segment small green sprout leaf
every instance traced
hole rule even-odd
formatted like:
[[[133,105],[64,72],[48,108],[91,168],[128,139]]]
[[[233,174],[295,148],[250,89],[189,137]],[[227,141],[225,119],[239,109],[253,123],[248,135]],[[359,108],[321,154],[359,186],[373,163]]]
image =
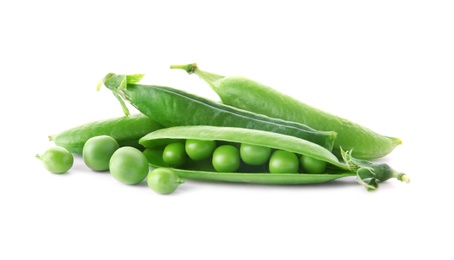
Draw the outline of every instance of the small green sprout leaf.
[[[357,181],[362,185],[369,191],[372,191],[377,189],[378,188],[378,184],[376,181],[376,175],[373,168],[368,167],[364,167],[357,170]]]
[[[139,82],[143,79],[144,75],[145,74],[132,74],[130,75],[126,75],[126,79],[127,83],[131,84],[135,84]]]

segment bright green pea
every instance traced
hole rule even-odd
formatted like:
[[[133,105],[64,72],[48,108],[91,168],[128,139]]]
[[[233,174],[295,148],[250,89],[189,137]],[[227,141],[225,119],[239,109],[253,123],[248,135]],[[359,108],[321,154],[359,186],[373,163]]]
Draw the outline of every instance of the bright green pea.
[[[115,151],[119,148],[119,144],[115,139],[109,136],[105,135],[96,136],[88,139],[84,145],[82,155],[83,155],[83,159],[86,165],[91,169],[97,171],[105,171],[109,170],[109,162],[111,157]]]
[[[173,170],[169,168],[156,168],[149,173],[147,179],[147,183],[150,188],[154,191],[161,194],[168,194],[174,192],[183,181],[179,179],[177,173]]]
[[[215,149],[213,153],[212,164],[216,171],[221,172],[233,172],[237,171],[240,166],[240,157],[238,148],[232,145],[221,145]]]
[[[300,160],[302,166],[306,173],[318,174],[323,173],[326,167],[326,162],[306,156],[303,155]]]
[[[110,160],[110,164],[109,164],[111,175],[116,179],[121,182],[125,184],[135,184],[139,183],[144,180],[148,173],[149,167],[147,159],[143,153],[139,150],[135,148],[126,146],[119,149],[115,151]]]
[[[197,161],[207,159],[211,156],[213,152],[216,147],[216,141],[208,140],[201,140],[188,139],[185,143],[185,149],[187,154],[192,160]]]
[[[280,150],[276,150],[271,156],[269,163],[269,169],[270,173],[297,173],[299,168],[299,162],[297,156],[293,153],[286,151]]]
[[[186,162],[187,158],[187,155],[185,151],[185,147],[183,143],[179,143],[175,142],[177,143],[171,143],[167,145],[164,149],[163,154],[163,160],[168,166],[173,167],[178,167],[182,165]]]
[[[73,156],[68,150],[64,148],[59,146],[55,146],[48,149],[41,155],[36,155],[37,158],[41,160],[45,168],[49,171],[56,174],[61,174],[66,172],[72,167],[74,160]]]
[[[271,153],[271,148],[267,147],[254,145],[246,144],[242,143],[240,147],[240,154],[241,158],[246,164],[253,165],[261,165],[265,163],[269,160]]]

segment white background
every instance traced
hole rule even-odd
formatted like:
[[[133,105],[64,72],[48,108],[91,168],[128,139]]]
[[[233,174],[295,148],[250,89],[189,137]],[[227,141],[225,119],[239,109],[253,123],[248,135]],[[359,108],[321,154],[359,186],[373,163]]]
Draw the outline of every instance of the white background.
[[[452,244],[454,232],[452,146],[452,94],[447,94],[454,84],[454,8],[448,1],[148,1],[3,1],[0,5],[0,39],[2,141],[0,179],[0,259],[333,259],[409,259],[417,256],[424,259],[453,259]],[[109,91],[95,92],[95,84],[107,73],[147,73],[144,83],[172,86],[217,100],[217,96],[196,76],[167,69],[171,64],[197,62],[202,69],[225,75],[243,75],[266,84],[310,104],[362,124],[382,134],[400,137],[404,143],[383,160],[413,178],[409,185],[391,179],[375,192],[367,192],[352,179],[324,185],[294,187],[201,183],[189,181],[168,197],[155,194],[145,185],[129,186],[119,183],[108,174],[91,172],[78,157],[74,166],[66,175],[55,175],[46,171],[34,156],[52,145],[47,139],[47,135],[93,120],[122,116],[121,108]]]

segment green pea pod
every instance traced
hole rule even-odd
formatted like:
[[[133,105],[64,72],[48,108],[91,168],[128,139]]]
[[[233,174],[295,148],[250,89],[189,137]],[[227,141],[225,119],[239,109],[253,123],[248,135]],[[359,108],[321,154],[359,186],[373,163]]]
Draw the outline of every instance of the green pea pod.
[[[239,109],[199,97],[195,95],[172,88],[161,86],[135,84],[141,79],[141,75],[122,75],[108,74],[104,80],[104,85],[112,91],[116,98],[120,101],[124,111],[128,113],[124,100],[128,101],[141,112],[165,127],[192,125],[205,125],[238,127],[263,130],[285,134],[308,140],[331,150],[336,137],[336,133],[332,131],[321,131],[315,130],[302,124],[281,120]]]
[[[384,136],[377,133],[365,127],[353,122],[313,107],[260,83],[244,77],[229,76],[227,77],[203,71],[198,68],[196,64],[190,64],[186,65],[174,65],[170,68],[186,70],[189,74],[193,73],[197,75],[209,84],[212,89],[218,94],[224,104],[230,105],[238,108],[273,117],[304,124],[317,130],[334,131],[338,134],[334,144],[334,151],[337,155],[340,147],[347,150],[353,150],[353,155],[358,158],[367,160],[380,158],[388,154],[398,145],[402,142],[399,138]]]
[[[68,129],[56,134],[49,136],[49,140],[53,141],[58,146],[62,146],[72,153],[78,154],[82,154],[84,144],[89,139],[95,136],[104,135],[110,136],[118,142],[120,146],[132,146],[138,148],[143,148],[138,142],[139,139],[145,135],[155,130],[162,128],[162,126],[143,114],[137,114],[133,115],[101,120],[91,122]]]
[[[203,161],[201,162],[191,162],[184,167],[184,169],[173,168],[180,178],[200,181],[221,182],[244,183],[260,184],[281,185],[317,184],[332,181],[341,178],[355,176],[356,174],[349,171],[341,171],[337,173],[311,174],[279,173],[280,174],[249,172],[234,173],[226,172],[216,172],[209,161]],[[162,159],[162,149],[158,149],[154,148],[146,148],[144,153],[153,168],[169,167]]]
[[[154,167],[166,167],[165,163],[163,163],[157,148],[162,147],[170,143],[189,139],[202,140],[212,140],[269,147],[275,149],[287,151],[298,154],[311,157],[328,163],[331,167],[330,172],[325,174],[314,174],[311,176],[306,176],[312,174],[284,174],[258,173],[222,173],[212,172],[206,167],[198,169],[192,166],[188,169],[175,169],[182,174],[182,178],[212,181],[247,182],[278,184],[289,184],[320,183],[348,176],[357,176],[358,182],[370,190],[378,188],[377,181],[385,181],[391,178],[396,178],[405,182],[409,181],[408,177],[404,174],[395,171],[390,167],[385,164],[374,164],[370,162],[356,159],[352,157],[350,152],[341,151],[345,161],[341,163],[335,155],[325,148],[321,146],[300,138],[266,131],[233,127],[199,126],[179,126],[158,130],[148,134],[139,140],[140,144],[147,148],[149,161]],[[364,174],[367,170],[368,174]]]

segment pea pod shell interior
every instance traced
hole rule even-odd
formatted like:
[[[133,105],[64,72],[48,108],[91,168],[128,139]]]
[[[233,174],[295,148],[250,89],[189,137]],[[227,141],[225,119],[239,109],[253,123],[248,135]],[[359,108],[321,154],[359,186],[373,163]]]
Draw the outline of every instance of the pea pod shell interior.
[[[340,162],[330,151],[319,145],[296,137],[265,131],[259,130],[231,127],[201,126],[178,126],[158,130],[150,133],[139,140],[139,143],[148,148],[159,147],[177,140],[186,139],[211,140],[232,142],[249,144],[270,147],[270,148],[284,150],[312,157],[316,159],[324,161],[345,170],[349,170],[348,166]]]

